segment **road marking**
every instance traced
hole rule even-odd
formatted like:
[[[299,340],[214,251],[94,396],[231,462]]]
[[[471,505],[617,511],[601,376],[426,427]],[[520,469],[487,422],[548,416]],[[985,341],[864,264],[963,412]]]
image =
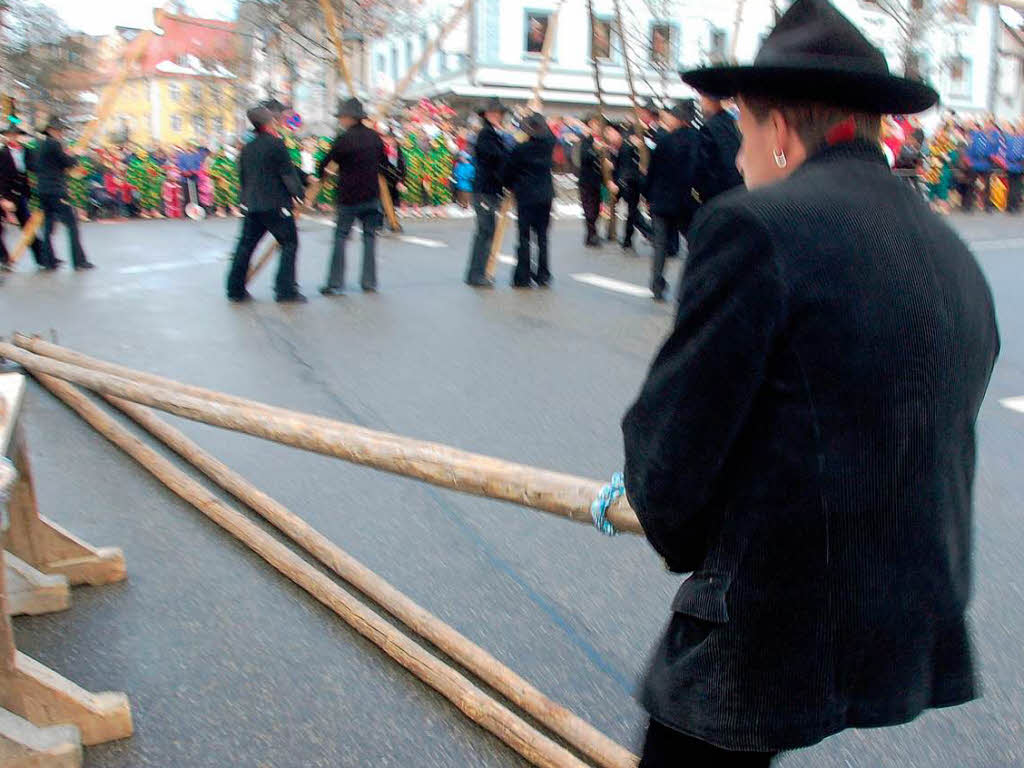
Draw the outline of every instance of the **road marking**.
[[[1024,248],[1024,238],[1013,238],[1004,240],[988,240],[974,241],[969,244],[971,248],[978,251],[1007,250],[1015,248]]]
[[[614,279],[591,273],[570,274],[571,278],[577,281],[597,287],[633,296],[640,297],[651,298],[653,294],[650,289],[642,286]]]
[[[1000,404],[1009,409],[1019,412],[1024,413],[1024,397],[1013,397],[1000,400]]]
[[[207,258],[188,260],[190,261],[162,262],[126,267],[116,270],[120,274],[142,274],[152,272],[170,271],[189,268],[202,265],[219,263],[223,260],[222,257],[207,257]]]
[[[402,242],[415,245],[436,249],[444,248],[448,245],[441,241],[413,236],[403,235],[399,235],[397,239]]]
[[[518,260],[510,255],[504,254],[499,254],[496,260],[500,263],[508,265],[518,265]]]

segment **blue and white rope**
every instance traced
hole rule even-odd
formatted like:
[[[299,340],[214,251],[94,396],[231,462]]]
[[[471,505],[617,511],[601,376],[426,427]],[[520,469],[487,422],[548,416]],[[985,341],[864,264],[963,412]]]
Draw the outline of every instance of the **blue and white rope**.
[[[608,510],[615,501],[625,493],[623,473],[616,473],[609,484],[603,486],[597,497],[593,502],[590,509],[593,522],[596,528],[607,536],[614,536],[617,532],[614,526],[606,517]]]

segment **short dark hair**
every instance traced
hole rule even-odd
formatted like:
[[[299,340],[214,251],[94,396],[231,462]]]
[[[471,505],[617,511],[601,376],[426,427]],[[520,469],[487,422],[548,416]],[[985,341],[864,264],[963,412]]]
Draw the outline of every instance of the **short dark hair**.
[[[881,140],[881,114],[859,112],[815,102],[799,102],[787,101],[760,96],[741,95],[742,107],[749,111],[758,123],[764,123],[772,111],[780,112],[801,140],[808,152],[816,151],[826,145],[829,131],[839,123],[852,117],[855,125],[854,137],[876,143]]]

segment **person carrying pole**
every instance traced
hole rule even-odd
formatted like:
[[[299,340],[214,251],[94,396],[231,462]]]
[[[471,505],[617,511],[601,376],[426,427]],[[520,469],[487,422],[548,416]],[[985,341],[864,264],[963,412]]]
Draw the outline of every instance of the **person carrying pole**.
[[[73,268],[77,271],[93,269],[95,265],[88,260],[80,239],[77,216],[68,202],[67,171],[78,163],[78,156],[65,151],[62,143],[65,125],[61,119],[52,116],[43,129],[44,137],[31,156],[32,169],[36,173],[38,194],[44,217],[42,248],[47,260],[45,270],[54,271],[62,261],[56,257],[52,244],[53,229],[59,221],[67,230]]]
[[[9,218],[17,222],[18,228],[24,228],[31,217],[30,203],[32,190],[29,179],[29,174],[31,149],[26,145],[27,133],[21,128],[19,123],[12,119],[3,129],[5,144],[0,150],[0,204]],[[45,270],[50,268],[49,258],[41,240],[33,237],[30,247],[38,267]],[[0,270],[4,271],[11,270],[9,252],[0,238]]]
[[[517,205],[518,237],[518,262],[511,282],[513,288],[528,289],[534,284],[541,288],[548,287],[551,279],[548,257],[548,232],[554,193],[552,170],[555,139],[543,115],[534,111],[523,120],[523,128],[528,138],[513,149],[505,168],[504,185],[515,197]],[[537,269],[533,271],[531,261],[531,233],[536,236],[538,248]]]
[[[493,97],[478,111],[484,123],[476,141],[475,150],[474,208],[476,215],[476,230],[471,247],[469,262],[465,279],[466,284],[478,288],[493,288],[495,282],[485,274],[497,224],[497,216],[502,204],[504,168],[509,156],[509,149],[500,132],[507,110],[499,99]]]
[[[280,246],[281,254],[275,285],[275,300],[280,303],[302,303],[307,300],[299,291],[296,282],[296,259],[298,247],[298,234],[293,211],[294,205],[302,200],[303,190],[297,170],[277,130],[273,114],[265,106],[248,110],[247,116],[257,135],[243,148],[239,160],[241,199],[244,215],[238,243],[227,281],[227,296],[230,301],[241,303],[252,299],[245,286],[252,254],[265,233],[270,232]]]
[[[585,233],[584,246],[591,248],[601,248],[601,241],[597,231],[597,222],[600,214],[601,192],[604,181],[604,171],[602,167],[604,157],[601,148],[603,140],[601,134],[605,119],[597,113],[587,117],[586,122],[587,133],[580,142],[578,184],[585,225]]]

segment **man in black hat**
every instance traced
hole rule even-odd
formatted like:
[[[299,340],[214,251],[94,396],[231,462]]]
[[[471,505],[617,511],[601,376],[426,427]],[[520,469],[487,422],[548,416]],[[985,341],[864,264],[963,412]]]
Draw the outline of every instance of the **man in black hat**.
[[[736,165],[736,160],[741,141],[740,133],[734,118],[725,108],[721,99],[705,93],[700,93],[700,98],[703,123],[700,128],[699,178],[696,185],[701,202],[707,203],[723,192],[743,184],[743,179]]]
[[[30,205],[31,191],[28,175],[30,164],[30,149],[23,143],[28,135],[13,119],[3,130],[4,145],[0,150],[0,205],[8,216],[13,216],[22,229],[31,217]],[[50,267],[50,261],[44,246],[39,237],[33,237],[31,248],[38,267],[45,269]],[[0,237],[0,269],[9,269],[9,252]]]
[[[380,137],[363,123],[367,117],[359,100],[351,97],[340,105],[337,116],[343,130],[335,140],[329,152],[320,162],[316,172],[322,180],[327,165],[332,162],[338,167],[337,190],[338,211],[333,252],[327,280],[319,291],[326,296],[338,296],[344,294],[345,246],[354,222],[358,217],[362,225],[363,253],[361,287],[364,292],[375,292],[377,288],[375,251],[376,235],[382,220],[379,183],[379,176],[387,163],[385,148]]]
[[[621,245],[623,250],[628,252],[633,249],[632,239],[635,230],[639,230],[645,237],[650,238],[652,234],[650,226],[640,211],[642,176],[640,170],[640,155],[637,145],[642,139],[638,138],[630,125],[609,123],[605,128],[606,142],[614,155],[613,184],[610,191],[615,199],[624,201],[627,206],[627,216]]]
[[[44,129],[44,138],[31,156],[32,168],[36,175],[38,196],[45,218],[42,239],[42,247],[46,262],[45,270],[55,270],[61,261],[56,258],[51,239],[54,227],[58,221],[67,229],[73,266],[76,271],[93,269],[94,265],[88,260],[80,241],[77,218],[73,209],[66,200],[68,194],[66,178],[66,172],[78,163],[78,157],[65,151],[62,143],[65,125],[59,118],[54,117],[49,120]]]
[[[476,215],[476,229],[471,249],[465,281],[470,286],[481,288],[492,288],[494,283],[485,274],[496,227],[496,217],[502,203],[504,167],[509,155],[509,150],[500,132],[507,109],[498,98],[492,98],[478,112],[484,122],[475,142],[474,208]]]
[[[649,146],[653,149],[654,145],[669,132],[659,119],[665,110],[660,109],[653,99],[648,98],[644,104],[640,109],[640,116],[643,128],[643,136],[649,142]]]
[[[543,115],[531,112],[524,120],[522,127],[528,138],[513,149],[505,166],[503,184],[515,195],[517,206],[518,237],[517,264],[512,280],[513,288],[530,288],[532,284],[547,288],[551,279],[548,256],[548,232],[554,193],[552,170],[553,166],[553,153],[556,141]],[[531,263],[531,232],[536,236],[538,248],[537,270],[533,269]]]
[[[586,247],[598,248],[602,245],[597,232],[597,221],[599,217],[604,173],[602,167],[604,159],[602,132],[605,120],[600,114],[589,115],[586,121],[588,131],[580,143],[578,184],[586,231],[584,243]]]
[[[256,132],[256,137],[243,148],[239,158],[240,199],[244,214],[239,240],[227,280],[227,298],[235,303],[252,299],[246,288],[250,259],[263,235],[269,232],[280,245],[280,260],[275,282],[275,300],[281,303],[301,303],[306,301],[296,284],[296,263],[298,236],[293,210],[295,201],[301,201],[303,190],[298,174],[283,142],[278,135],[273,114],[263,106],[248,110],[247,116]]]
[[[692,101],[684,101],[662,112],[661,121],[669,132],[660,138],[652,154],[648,171],[644,181],[644,194],[649,203],[654,234],[651,287],[655,301],[663,301],[667,285],[664,275],[665,259],[679,255],[679,231],[686,232],[696,206],[692,191],[695,182],[699,137],[693,126],[694,106]]]
[[[639,398],[624,417],[625,458],[624,489],[649,541],[673,572],[690,574],[674,597],[665,634],[652,655],[639,698],[651,717],[641,767],[768,766],[778,752],[808,746],[844,729],[905,724],[927,709],[954,706],[978,695],[966,616],[971,589],[975,425],[1000,346],[993,301],[982,271],[962,240],[891,172],[879,145],[881,114],[917,114],[937,103],[938,94],[922,82],[891,75],[883,54],[826,0],[795,0],[765,42],[751,67],[716,67],[684,73],[684,82],[705,93],[738,99],[743,145],[739,156],[747,189],[722,194],[695,216],[675,326],[652,366]],[[942,764],[966,764],[950,753]]]

